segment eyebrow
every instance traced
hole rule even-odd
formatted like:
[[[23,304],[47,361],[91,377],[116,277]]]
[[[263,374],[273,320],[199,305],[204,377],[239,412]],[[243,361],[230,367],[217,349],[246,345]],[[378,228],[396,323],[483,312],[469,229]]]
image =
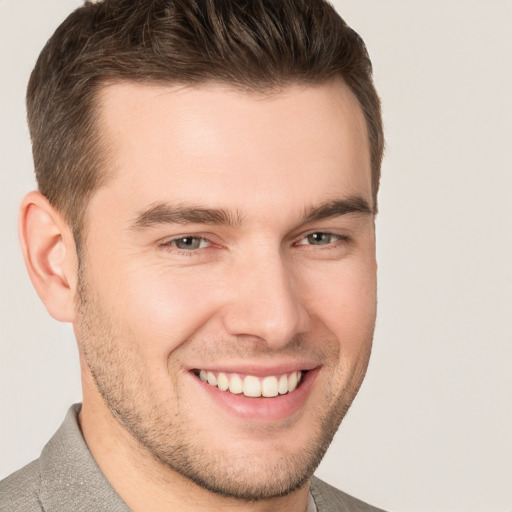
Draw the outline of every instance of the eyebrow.
[[[351,214],[360,214],[371,215],[373,212],[368,202],[363,198],[359,196],[354,196],[344,199],[334,200],[309,209],[306,209],[303,216],[303,222],[304,224],[320,220]]]
[[[222,225],[239,226],[242,222],[240,214],[237,212],[233,213],[224,209],[214,209],[197,206],[175,206],[165,203],[158,203],[138,215],[131,227],[136,230],[141,230],[163,224],[199,224]]]
[[[166,203],[157,203],[139,214],[131,225],[131,229],[141,230],[165,224],[198,224],[217,225],[240,226],[243,222],[243,216],[237,211],[233,212],[228,210],[222,209],[207,208],[199,206],[176,206]],[[368,215],[373,213],[367,201],[363,197],[356,196],[330,201],[311,208],[305,208],[302,219],[304,224],[320,220],[351,214],[363,214]]]

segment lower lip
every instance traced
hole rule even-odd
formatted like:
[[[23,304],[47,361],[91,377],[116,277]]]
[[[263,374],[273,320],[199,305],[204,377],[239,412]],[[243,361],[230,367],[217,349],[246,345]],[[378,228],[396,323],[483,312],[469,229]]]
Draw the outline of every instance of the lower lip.
[[[233,394],[228,391],[222,391],[215,387],[203,382],[196,375],[191,374],[196,382],[208,395],[217,404],[237,416],[245,419],[271,421],[276,421],[286,419],[300,411],[306,402],[319,369],[313,369],[304,374],[300,384],[295,390],[286,394],[268,398],[264,397],[253,398],[240,394]]]

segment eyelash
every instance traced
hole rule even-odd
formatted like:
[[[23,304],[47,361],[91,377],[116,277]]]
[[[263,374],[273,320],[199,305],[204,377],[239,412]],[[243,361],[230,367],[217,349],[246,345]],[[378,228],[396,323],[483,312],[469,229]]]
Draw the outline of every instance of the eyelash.
[[[199,253],[212,248],[215,244],[205,237],[190,235],[183,235],[185,236],[176,237],[170,240],[165,241],[160,244],[160,247],[181,256],[193,256]],[[352,241],[349,236],[337,234],[327,231],[313,231],[305,235],[293,244],[295,246],[304,246],[317,247],[323,249],[332,249],[340,246],[341,245],[346,245]],[[205,247],[199,247],[195,249],[180,249],[174,244],[187,239],[199,240],[200,245],[205,241],[208,245]],[[302,243],[301,242],[314,235],[327,235],[331,237],[331,241],[325,244],[316,245],[312,244]]]

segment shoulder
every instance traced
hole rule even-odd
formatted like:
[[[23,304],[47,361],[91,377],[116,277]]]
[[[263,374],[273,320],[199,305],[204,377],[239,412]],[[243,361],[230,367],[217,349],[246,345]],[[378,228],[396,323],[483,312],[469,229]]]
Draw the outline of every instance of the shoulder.
[[[313,477],[311,481],[311,493],[314,499],[318,512],[384,512],[383,510],[372,506],[337,489],[317,478]]]
[[[12,474],[0,482],[0,512],[38,512],[43,510],[38,498],[38,493],[40,477],[39,472],[38,460],[36,460]]]

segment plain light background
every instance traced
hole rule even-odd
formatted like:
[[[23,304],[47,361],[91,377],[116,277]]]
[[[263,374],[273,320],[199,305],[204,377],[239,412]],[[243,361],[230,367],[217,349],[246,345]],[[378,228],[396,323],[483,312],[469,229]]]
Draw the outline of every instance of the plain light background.
[[[334,485],[369,502],[392,511],[512,512],[512,231],[512,2],[505,0],[341,0],[335,3],[341,14],[365,39],[373,61],[377,87],[382,98],[387,141],[378,218],[379,309],[373,356],[365,383],[317,474]],[[24,193],[34,187],[30,146],[25,120],[24,97],[27,80],[40,50],[55,28],[79,2],[75,0],[0,0],[0,451],[0,479],[35,458],[61,422],[69,405],[80,400],[79,365],[72,329],[51,319],[33,291],[23,264],[17,240],[16,223],[18,205]]]

